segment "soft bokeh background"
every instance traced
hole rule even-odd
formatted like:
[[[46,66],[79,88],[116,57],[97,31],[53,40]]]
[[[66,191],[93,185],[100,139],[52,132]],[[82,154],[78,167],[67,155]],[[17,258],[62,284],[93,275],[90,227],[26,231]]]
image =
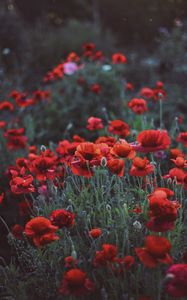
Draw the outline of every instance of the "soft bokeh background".
[[[187,5],[186,0],[81,0],[0,0],[0,79],[2,84],[5,77],[14,85],[31,89],[35,88],[43,75],[71,51],[80,52],[82,43],[91,41],[96,43],[97,47],[109,55],[117,49],[125,53],[132,64],[129,67],[129,77],[137,82],[148,82],[150,70],[153,71],[153,76],[174,83],[184,86],[187,78],[187,37],[186,33]]]

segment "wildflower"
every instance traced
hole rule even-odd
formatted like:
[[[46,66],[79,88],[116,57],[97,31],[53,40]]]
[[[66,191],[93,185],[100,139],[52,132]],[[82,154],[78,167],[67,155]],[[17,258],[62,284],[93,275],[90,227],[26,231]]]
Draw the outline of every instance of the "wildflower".
[[[0,111],[5,110],[9,110],[11,113],[14,109],[14,108],[13,104],[8,101],[2,101],[4,102],[0,102]]]
[[[148,99],[153,98],[154,94],[154,91],[150,88],[149,88],[146,87],[142,88],[140,92],[140,96],[144,97]]]
[[[32,184],[34,179],[32,175],[23,175],[25,176],[20,176],[12,177],[14,178],[10,181],[10,185],[12,193],[16,194],[20,194],[33,193],[35,190],[34,186]]]
[[[28,238],[31,238],[35,246],[40,247],[44,245],[52,242],[59,239],[59,238],[56,234],[58,227],[51,224],[50,220],[47,219],[43,217],[36,217],[32,219],[26,224],[24,232]]]
[[[133,159],[136,153],[135,152],[132,146],[124,140],[120,139],[120,141],[113,146],[110,152],[112,156],[119,158],[117,157],[126,158]]]
[[[176,158],[180,156],[180,157],[184,157],[185,156],[183,152],[178,148],[174,148],[170,149],[170,154],[171,158],[175,159]]]
[[[166,277],[166,285],[165,289],[168,294],[176,298],[187,297],[187,264],[174,264],[167,270]]]
[[[179,156],[177,157],[175,158],[177,159],[171,159],[171,160],[178,168],[182,168],[182,169],[187,167],[187,159],[186,161],[183,157]]]
[[[66,296],[72,295],[76,297],[81,297],[81,296],[92,292],[95,290],[95,286],[93,282],[88,278],[86,273],[81,270],[77,268],[75,268],[70,270],[65,273],[59,289],[59,293]]]
[[[144,99],[134,98],[133,99],[132,98],[128,104],[128,107],[135,113],[140,115],[141,114],[145,113],[148,110],[146,101]]]
[[[103,244],[102,246],[102,250],[100,251],[96,251],[96,253],[95,257],[93,261],[93,265],[96,267],[105,266],[109,263],[110,263],[114,262],[118,251],[116,246],[109,244]]]
[[[110,147],[111,147],[115,144],[117,140],[113,137],[109,136],[105,137],[107,136],[100,136],[95,142],[95,144],[99,144],[104,143],[108,145]]]
[[[125,64],[127,62],[127,58],[121,53],[116,53],[112,55],[112,63],[115,64]]]
[[[87,121],[88,122],[87,129],[90,129],[88,130],[92,131],[104,128],[103,124],[102,123],[102,119],[94,117],[90,117]]]
[[[136,150],[142,152],[153,152],[167,149],[169,146],[171,141],[167,131],[153,130],[145,130],[141,132],[140,132],[137,137],[137,142],[138,140],[139,145],[135,147]]]
[[[186,176],[186,174],[184,170],[179,168],[173,168],[169,170],[169,174],[163,176],[163,178],[171,178],[172,180],[176,180],[176,183],[179,184],[183,184],[185,176]]]
[[[124,160],[120,159],[111,159],[107,161],[107,166],[111,173],[117,174],[120,178],[121,177],[124,175],[125,166],[125,164]]]
[[[135,176],[142,177],[147,175],[153,173],[154,169],[154,166],[150,164],[150,162],[146,157],[142,158],[138,157],[135,157],[133,160],[132,165],[130,170],[130,174],[131,176]]]
[[[170,264],[172,263],[172,259],[169,254],[170,248],[171,250],[171,245],[169,241],[164,237],[150,235],[146,237],[145,242],[145,246],[142,248],[135,248],[135,251],[141,262],[146,266],[150,268],[154,268],[161,264]]]
[[[127,84],[126,82],[125,89],[127,91],[133,91],[134,89],[134,84],[129,82]]]
[[[111,121],[108,128],[108,131],[112,133],[113,134],[119,135],[120,137],[125,138],[128,134],[129,136],[130,131],[129,130],[129,125],[126,123],[120,120],[113,120],[115,121]]]
[[[69,256],[65,258],[65,267],[67,268],[71,268],[74,267],[72,268],[76,267],[77,263],[77,260],[72,257],[73,256]]]
[[[74,219],[74,213],[68,211],[63,209],[58,209],[53,211],[52,211],[49,217],[50,220],[52,224],[59,227],[60,228],[66,227],[70,227],[74,225],[75,220]]]
[[[4,134],[4,136],[7,140],[7,146],[9,150],[16,150],[26,148],[27,137],[23,135],[24,133],[24,128],[21,128],[17,129],[11,129],[7,130]]]
[[[93,228],[95,229],[91,229],[89,232],[89,235],[93,238],[97,238],[102,234],[102,230],[98,228]]]
[[[164,191],[158,191],[149,196],[149,212],[150,220],[146,223],[146,227],[151,230],[153,231],[160,232],[164,232],[168,230],[172,230],[174,227],[174,223],[177,217],[177,210],[176,203],[171,201],[164,197],[166,196],[166,195]]]
[[[23,237],[23,233],[24,229],[21,225],[17,224],[16,223],[13,227],[12,225],[11,232],[16,239],[22,239]]]
[[[187,132],[182,132],[180,133],[179,133],[178,137],[176,139],[177,142],[183,143],[186,148],[187,146]]]
[[[92,84],[90,88],[90,90],[94,93],[98,95],[99,93],[100,95],[101,90],[101,86],[99,84],[95,83],[96,84]]]

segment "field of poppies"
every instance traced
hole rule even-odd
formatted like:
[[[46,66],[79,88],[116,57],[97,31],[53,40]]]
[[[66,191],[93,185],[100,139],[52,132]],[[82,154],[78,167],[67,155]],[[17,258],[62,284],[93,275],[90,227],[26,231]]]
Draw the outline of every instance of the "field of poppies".
[[[187,171],[186,149],[187,145],[187,128],[185,122],[185,112],[178,104],[185,106],[185,100],[170,96],[171,90],[158,78],[152,86],[138,86],[126,78],[126,66],[129,60],[122,52],[115,53],[109,58],[92,43],[83,44],[82,56],[72,52],[62,61],[44,76],[37,90],[30,92],[9,88],[3,90],[0,101],[0,279],[0,300],[59,300],[63,299],[144,300],[187,300]]]

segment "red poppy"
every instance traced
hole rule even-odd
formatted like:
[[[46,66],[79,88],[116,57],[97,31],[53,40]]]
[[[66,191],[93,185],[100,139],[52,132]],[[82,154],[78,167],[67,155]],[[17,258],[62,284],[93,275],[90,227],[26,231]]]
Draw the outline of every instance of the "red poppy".
[[[134,113],[138,114],[142,114],[144,113],[148,110],[147,106],[147,102],[144,99],[134,98],[133,99],[132,98],[128,104],[128,106]]]
[[[153,89],[153,94],[154,92],[153,98],[155,101],[162,100],[164,100],[167,96],[167,95],[166,91],[162,88],[157,88],[157,87]]]
[[[66,59],[67,62],[74,62],[78,63],[80,61],[80,57],[74,52],[73,52],[69,53],[69,54]]]
[[[153,173],[154,169],[154,166],[150,164],[150,162],[146,157],[142,158],[138,157],[135,157],[133,160],[132,165],[130,171],[130,175],[133,176],[138,176],[142,177],[147,175]]]
[[[84,159],[80,158],[78,158],[74,157],[71,162],[70,165],[71,170],[73,173],[74,174],[79,176],[83,176],[84,177],[89,178],[93,176],[93,171],[89,163],[90,162]]]
[[[145,242],[145,246],[142,248],[135,248],[136,253],[142,263],[146,266],[150,268],[154,268],[161,264],[172,264],[172,259],[169,253],[171,246],[170,242],[164,237],[150,235],[146,237]]]
[[[177,298],[186,297],[187,297],[187,264],[174,264],[167,270],[166,277],[166,292],[173,297]]]
[[[73,137],[73,141],[75,142],[82,143],[80,142],[85,142],[85,139],[78,135],[74,135]]]
[[[1,129],[5,128],[6,124],[6,122],[4,121],[0,121],[0,129],[3,128]]]
[[[101,156],[101,152],[100,148],[96,144],[89,142],[83,142],[77,146],[77,149],[75,153],[75,156],[79,158],[89,162],[92,165],[98,165],[100,164]]]
[[[96,251],[96,253],[95,257],[93,261],[93,265],[96,267],[106,266],[107,264],[115,262],[116,256],[118,251],[116,246],[109,244],[103,244],[102,246],[102,250],[100,251]]]
[[[17,224],[16,224],[11,228],[11,232],[16,239],[23,239],[23,233],[24,229],[21,225]]]
[[[81,296],[92,292],[95,290],[95,286],[93,282],[88,278],[86,273],[81,270],[77,268],[75,268],[66,272],[61,283],[61,285],[59,289],[60,294],[67,296],[72,295],[76,297],[81,297]]]
[[[26,148],[27,137],[23,135],[24,133],[24,128],[20,128],[18,129],[11,129],[7,130],[4,134],[4,136],[7,140],[7,146],[9,150],[16,150],[24,148]]]
[[[98,130],[104,128],[104,125],[102,123],[102,119],[94,117],[90,117],[87,121],[88,122],[87,129],[90,129],[88,130],[92,131]]]
[[[10,185],[12,193],[17,194],[21,194],[32,193],[36,190],[35,189],[32,183],[34,179],[32,175],[23,175],[25,176],[20,176],[12,177],[14,178],[10,181]]]
[[[125,163],[124,160],[120,159],[112,159],[112,158],[107,161],[107,166],[111,173],[116,174],[120,177],[122,177],[124,174],[125,167]]]
[[[3,110],[8,110],[12,112],[14,109],[14,108],[13,104],[8,101],[2,101],[4,102],[0,102],[0,111]]]
[[[93,228],[95,229],[91,229],[89,232],[89,235],[93,238],[97,238],[102,234],[102,230],[98,228]]]
[[[160,232],[165,232],[165,231],[174,229],[174,223],[177,217],[177,209],[176,204],[169,200],[163,197],[163,192],[160,194],[154,194],[149,197],[149,215],[151,218],[146,224],[147,228],[153,231]]]
[[[65,258],[65,267],[68,268],[75,268],[77,264],[77,260],[72,257],[73,256],[69,256]]]
[[[53,211],[52,211],[49,217],[50,220],[52,224],[59,227],[60,228],[66,227],[70,227],[74,225],[75,220],[74,219],[74,213],[68,211],[63,209],[58,209]]]
[[[133,256],[127,255],[129,256],[126,256],[123,258],[123,262],[126,269],[130,269],[135,263],[135,258]]]
[[[101,86],[100,85],[96,83],[97,84],[92,84],[90,88],[91,91],[96,94],[100,94],[101,90]]]
[[[96,144],[100,144],[102,143],[106,144],[110,147],[111,147],[115,144],[117,140],[113,137],[109,136],[100,136],[95,142]]]
[[[163,187],[157,187],[153,192],[153,193],[148,196],[149,200],[150,200],[155,197],[164,199],[171,198],[174,194],[175,193],[171,190],[167,188]]]
[[[169,170],[169,174],[163,176],[163,178],[171,178],[172,180],[176,180],[176,183],[179,184],[183,184],[185,176],[186,176],[186,174],[184,170],[179,168],[173,168]]]
[[[120,141],[113,146],[110,152],[112,156],[119,158],[119,157],[122,158],[126,158],[133,159],[136,153],[131,145],[124,140],[120,139]]]
[[[112,133],[113,134],[119,135],[120,137],[124,138],[129,135],[130,131],[129,129],[129,125],[126,123],[120,120],[113,120],[115,121],[111,121],[108,128],[108,131]]]
[[[151,88],[145,87],[143,88],[142,88],[140,92],[140,96],[142,96],[148,99],[155,97],[154,96],[154,92]]]
[[[52,242],[59,239],[59,238],[56,234],[58,227],[51,224],[50,220],[47,219],[43,217],[36,217],[32,219],[26,224],[24,232],[28,238],[31,238],[35,246],[40,247],[44,245]]]
[[[125,90],[128,91],[133,91],[134,89],[134,84],[129,82],[125,85]]]
[[[184,144],[185,147],[187,147],[187,132],[181,132],[178,136],[176,140],[177,141]]]
[[[55,179],[53,178],[55,175],[54,170],[56,161],[56,157],[53,157],[45,156],[45,153],[38,156],[35,156],[29,166],[29,168],[30,172],[34,173],[37,179],[40,181],[46,180],[47,178],[52,179],[50,178]]]
[[[85,43],[87,44],[83,44],[83,46],[82,46],[85,51],[94,51],[96,47],[94,43]]]
[[[135,148],[137,151],[144,152],[153,152],[161,150],[164,150],[168,148],[171,142],[171,140],[167,132],[168,131],[152,130],[145,130],[141,132],[140,132],[137,137],[137,142],[138,140],[139,145],[135,146]]]
[[[184,159],[184,157],[179,156],[177,157],[175,158],[177,159],[171,159],[171,161],[179,168],[183,168],[181,169],[186,168],[187,168],[187,160]]]
[[[115,64],[125,64],[127,62],[127,58],[121,53],[116,53],[112,55],[112,63]]]
[[[170,154],[171,158],[175,158],[174,159],[180,156],[181,157],[185,157],[184,153],[178,148],[173,148],[171,149],[170,150]]]

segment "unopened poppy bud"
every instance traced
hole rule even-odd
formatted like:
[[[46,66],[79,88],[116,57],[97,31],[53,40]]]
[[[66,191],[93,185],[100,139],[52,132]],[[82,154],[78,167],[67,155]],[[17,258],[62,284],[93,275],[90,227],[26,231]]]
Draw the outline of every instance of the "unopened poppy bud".
[[[133,227],[137,230],[141,230],[142,226],[140,222],[136,220],[133,224]]]
[[[111,211],[111,207],[108,203],[106,206],[106,210],[110,212]]]
[[[73,124],[71,122],[67,125],[66,130],[69,131],[73,126]]]
[[[77,253],[74,248],[73,246],[73,249],[71,253],[71,256],[75,259],[77,259]]]
[[[107,161],[105,157],[102,157],[101,161],[101,165],[102,167],[106,167],[107,163]]]
[[[46,146],[45,145],[41,145],[41,146],[40,148],[41,152],[45,152],[46,150]]]

